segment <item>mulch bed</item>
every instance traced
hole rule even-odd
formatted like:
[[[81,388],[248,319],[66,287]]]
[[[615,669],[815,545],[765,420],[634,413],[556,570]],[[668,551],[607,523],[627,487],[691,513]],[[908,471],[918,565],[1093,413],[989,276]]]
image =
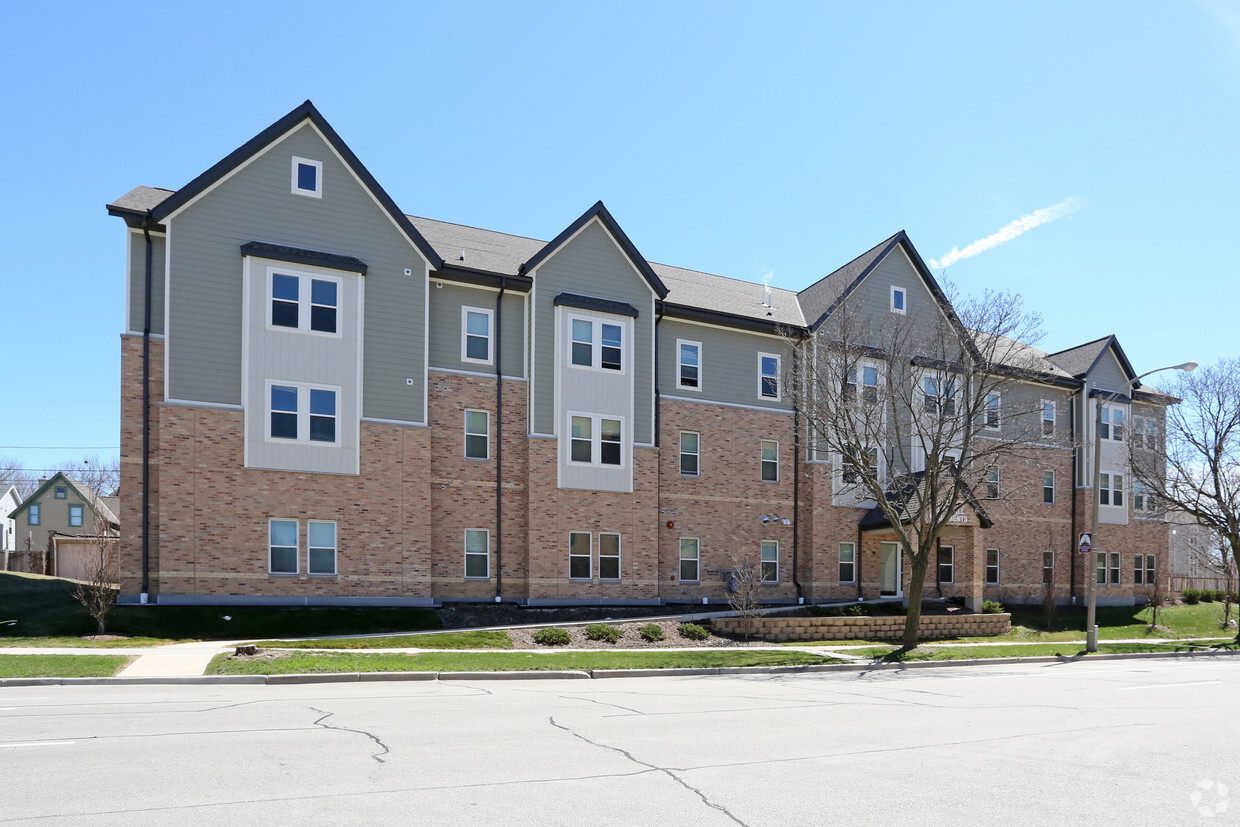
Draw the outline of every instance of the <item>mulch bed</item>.
[[[562,648],[606,650],[611,649],[727,648],[748,647],[772,644],[756,639],[748,641],[713,634],[705,640],[697,641],[681,637],[678,632],[679,621],[673,620],[659,621],[607,622],[624,631],[616,644],[586,639],[586,628],[582,626],[564,627],[571,637],[571,642]],[[563,647],[544,646],[534,642],[533,637],[537,629],[508,629],[509,635],[516,649],[535,649],[551,651]],[[664,630],[664,640],[649,642],[642,638],[638,630],[644,625],[653,622]]]

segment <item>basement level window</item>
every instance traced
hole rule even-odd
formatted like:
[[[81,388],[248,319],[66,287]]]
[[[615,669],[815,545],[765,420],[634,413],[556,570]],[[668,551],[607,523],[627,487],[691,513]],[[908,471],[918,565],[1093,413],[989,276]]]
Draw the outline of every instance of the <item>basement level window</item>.
[[[322,198],[322,162],[293,156],[292,161],[292,193],[317,198]]]

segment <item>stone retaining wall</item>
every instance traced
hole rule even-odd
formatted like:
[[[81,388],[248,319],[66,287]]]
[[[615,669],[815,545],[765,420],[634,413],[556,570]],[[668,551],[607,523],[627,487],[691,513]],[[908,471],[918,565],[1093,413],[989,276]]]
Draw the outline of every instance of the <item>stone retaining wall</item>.
[[[810,640],[888,640],[899,639],[903,636],[905,617],[896,615],[886,616],[837,617],[783,617],[767,616],[752,619],[751,636],[774,642]],[[1007,613],[985,614],[963,614],[926,615],[921,618],[919,638],[926,639],[960,636],[978,636],[1001,635],[1011,631],[1011,615]],[[723,634],[744,635],[746,620],[741,618],[717,618],[712,621],[712,628]]]

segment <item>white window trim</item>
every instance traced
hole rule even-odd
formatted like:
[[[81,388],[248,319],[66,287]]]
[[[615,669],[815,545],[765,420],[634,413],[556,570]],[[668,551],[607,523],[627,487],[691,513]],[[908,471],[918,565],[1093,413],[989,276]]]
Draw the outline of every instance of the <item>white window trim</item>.
[[[343,421],[341,410],[342,391],[340,387],[275,379],[266,379],[264,387],[264,420],[263,427],[264,441],[269,444],[293,444],[325,448],[340,447]],[[297,390],[297,427],[298,437],[294,439],[271,436],[271,391],[273,386],[292,387]],[[322,390],[334,392],[336,396],[335,431],[335,439],[331,442],[310,439],[310,390]]]
[[[321,199],[323,188],[323,162],[300,157],[293,155],[291,165],[291,190],[292,194]],[[299,165],[307,165],[316,168],[316,189],[308,190],[300,188],[298,180]]]
[[[618,414],[605,414],[577,411],[567,411],[565,425],[566,452],[563,459],[567,465],[579,467],[594,467],[608,469],[623,469],[628,467],[627,457],[628,453],[628,418]],[[572,460],[572,417],[591,418],[591,462],[588,463]],[[620,464],[605,464],[601,462],[601,447],[602,443],[601,422],[604,419],[620,421]]]
[[[996,586],[1001,584],[1002,573],[1001,552],[999,548],[991,548],[985,549],[986,558],[984,563],[983,582],[983,586]],[[989,571],[991,568],[989,561],[989,555],[991,551],[995,552],[995,563],[993,567],[995,571],[995,578],[993,582],[989,580]]]
[[[904,288],[892,285],[890,289],[890,311],[897,314],[904,315],[907,313],[908,298],[908,291]],[[903,308],[896,308],[895,297],[898,291],[903,297]]]
[[[1106,404],[1102,406],[1104,419],[1102,420],[1101,425],[1107,428],[1107,435],[1101,438],[1108,441],[1115,442],[1123,442],[1124,440],[1115,438],[1115,423],[1109,421],[1110,416],[1108,412],[1113,411],[1119,411],[1123,421],[1117,424],[1122,428],[1127,429],[1131,419],[1126,405]]]
[[[265,326],[268,331],[290,334],[305,334],[321,337],[338,339],[342,338],[342,331],[345,314],[342,307],[344,295],[344,281],[343,277],[306,272],[286,267],[266,266],[266,287]],[[337,287],[336,328],[334,332],[311,330],[312,284],[314,280],[334,282]],[[274,278],[277,274],[298,279],[298,324],[296,328],[273,324],[272,317],[274,296],[273,291]]]
[[[859,451],[863,456],[873,452],[877,461],[875,472],[878,480],[887,480],[886,465],[887,459],[883,451],[874,446],[862,446]],[[838,470],[837,475],[837,490],[847,486],[862,486],[861,480],[847,481],[844,476],[848,471],[846,457],[842,452],[835,455]]]
[[[1002,427],[1002,394],[998,391],[993,391],[986,394],[983,410],[983,430],[997,432],[1001,431]],[[996,424],[990,425],[990,415],[991,411],[990,402],[991,397],[994,397],[995,403],[994,411]]]
[[[1045,505],[1055,505],[1057,493],[1056,488],[1055,470],[1051,469],[1043,469],[1043,478],[1042,489],[1043,493],[1042,502]],[[1045,497],[1047,487],[1045,474],[1051,474],[1050,484],[1051,498],[1048,503]]]
[[[988,500],[999,500],[1002,496],[1002,478],[1000,469],[996,466],[992,466],[986,469],[986,475],[983,483],[986,487],[985,495],[983,499]]]
[[[678,561],[677,578],[680,583],[701,583],[701,543],[699,537],[680,537],[678,540]],[[697,578],[690,580],[686,580],[682,578],[683,566],[683,561],[691,559],[695,561],[697,569]],[[696,557],[688,558],[683,556],[683,543],[688,540],[695,542]]]
[[[1099,488],[1095,495],[1098,499],[1099,507],[1124,510],[1128,507],[1126,481],[1127,475],[1123,473],[1118,473],[1108,470],[1102,470],[1099,475]],[[1101,502],[1101,494],[1104,489],[1108,492],[1108,503]],[[1118,490],[1123,502],[1115,504],[1115,494]],[[1104,487],[1102,480],[1103,475],[1107,477],[1107,483]],[[1115,485],[1116,477],[1119,477],[1119,486]]]
[[[852,575],[850,579],[845,580],[841,577],[838,582],[841,584],[852,584],[856,582],[856,546],[855,542],[840,542],[838,551],[839,555],[837,563],[837,577],[840,574],[839,567],[846,564],[851,566]],[[844,549],[847,545],[852,558],[846,563],[843,558]]]
[[[307,575],[311,577],[335,577],[338,573],[338,553],[339,539],[337,522],[328,520],[307,520]],[[333,526],[332,566],[332,572],[310,572],[310,553],[312,548],[323,549],[328,547],[310,545],[310,527],[314,524],[329,524]]]
[[[568,547],[569,553],[569,580],[579,582],[588,582],[593,580],[594,573],[593,562],[594,553],[593,538],[593,533],[588,531],[570,531]],[[573,559],[583,556],[574,554],[572,540],[574,535],[584,535],[589,538],[588,551],[585,556],[588,566],[588,571],[585,577],[576,577],[572,575],[572,563]]]
[[[702,343],[699,341],[676,339],[676,388],[701,393],[703,384]],[[682,372],[683,364],[681,360],[682,353],[681,349],[683,345],[689,345],[697,348],[697,370],[698,374],[696,387],[682,384]]]
[[[491,549],[489,529],[478,529],[468,528],[463,530],[463,568],[462,572],[464,579],[482,581],[491,579],[490,564]],[[468,535],[472,532],[482,532],[485,536],[485,552],[481,554],[469,552]],[[484,556],[486,563],[486,575],[468,575],[468,568],[469,556]]]
[[[954,545],[941,545],[936,552],[935,558],[936,572],[936,583],[954,584]],[[942,579],[942,564],[938,556],[945,551],[949,553],[949,561],[946,565],[950,568],[951,579],[945,580]]]
[[[1055,436],[1057,429],[1057,406],[1054,400],[1042,399],[1040,403],[1041,408],[1039,421],[1040,435],[1042,436],[1051,437]],[[1051,431],[1048,435],[1045,431],[1045,424],[1048,420],[1051,424]],[[1049,404],[1051,416],[1049,420],[1046,419],[1046,408]]]
[[[622,549],[623,541],[621,533],[612,531],[600,531],[598,537],[598,542],[599,580],[603,582],[613,583],[622,581],[622,569],[623,553]],[[602,554],[603,546],[602,540],[604,536],[615,536],[617,553],[614,556],[617,562],[617,576],[613,578],[603,576],[602,569],[602,562],[605,556]],[[613,555],[607,555],[608,559]]]
[[[779,558],[780,547],[779,541],[775,540],[764,540],[759,542],[759,567],[760,583],[765,584],[778,584],[780,581],[779,577],[780,573],[779,568],[780,556]],[[763,546],[773,545],[775,550],[775,557],[774,561],[775,571],[775,575],[773,579],[767,579],[765,576],[765,565],[767,561],[762,556]]]
[[[780,444],[779,440],[760,440],[759,453],[759,481],[765,483],[779,483],[781,478],[780,457]],[[775,444],[775,480],[764,480],[762,473],[762,464],[768,461],[763,458],[763,443],[769,443]]]
[[[782,401],[782,357],[778,354],[759,352],[757,363],[758,370],[757,385],[757,397],[759,401],[770,402],[777,402]],[[762,363],[764,358],[773,358],[775,362],[775,382],[776,396],[768,396],[763,394],[763,381],[764,377]]]
[[[490,309],[468,306],[461,306],[461,315],[460,358],[462,363],[485,365],[494,365],[494,310]],[[487,320],[487,359],[470,358],[468,354],[468,316],[471,312],[486,316]]]
[[[852,402],[853,405],[873,405],[881,401],[879,395],[883,386],[884,375],[882,362],[871,359],[860,359],[853,365],[854,377],[855,381],[849,383],[847,374],[844,379],[846,385],[852,385],[856,388]],[[874,385],[868,385],[865,381],[865,371],[868,367],[874,369],[876,376],[876,381]],[[865,400],[866,389],[871,387],[875,389],[876,403],[870,403]]]
[[[268,540],[267,544],[268,554],[268,574],[275,576],[300,576],[300,521],[292,518],[268,518]],[[271,530],[273,522],[292,522],[296,528],[296,538],[294,548],[294,558],[295,568],[290,572],[272,570],[272,551],[273,547]]]
[[[463,412],[463,430],[462,455],[464,459],[474,461],[486,461],[490,459],[490,430],[489,411],[481,409],[474,409],[466,408]],[[473,457],[468,454],[469,436],[483,436],[486,448],[484,457]],[[483,414],[486,424],[484,432],[480,434],[472,433],[468,430],[469,416],[472,412]]]
[[[702,469],[701,466],[701,435],[699,431],[680,430],[678,436],[678,466],[681,476],[690,477],[700,477]],[[694,434],[697,438],[697,452],[688,452],[683,449],[683,435],[687,433]],[[692,474],[686,473],[683,469],[683,457],[688,454],[696,457],[696,472]]]
[[[626,317],[614,316],[593,316],[576,312],[566,313],[567,321],[565,363],[569,368],[601,373],[606,375],[621,376],[628,375],[631,360],[630,351],[630,344],[632,340],[632,320]],[[574,363],[572,357],[573,336],[572,331],[573,319],[590,323],[592,327],[591,354],[591,365],[587,366]],[[621,344],[621,366],[619,370],[602,367],[602,328],[604,324],[620,327],[622,339]]]

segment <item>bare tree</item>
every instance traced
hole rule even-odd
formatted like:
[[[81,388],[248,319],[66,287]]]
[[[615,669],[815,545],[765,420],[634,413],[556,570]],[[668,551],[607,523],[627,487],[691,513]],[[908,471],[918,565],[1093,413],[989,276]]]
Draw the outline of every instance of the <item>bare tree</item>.
[[[1180,374],[1168,389],[1182,402],[1168,408],[1164,435],[1144,433],[1140,442],[1134,437],[1130,442],[1130,462],[1134,478],[1154,497],[1161,507],[1182,512],[1219,537],[1224,552],[1236,566],[1240,566],[1240,358],[1222,360],[1217,364],[1192,373]]]
[[[1153,586],[1147,605],[1150,612],[1150,626],[1151,630],[1158,628],[1158,616],[1162,608],[1167,605],[1169,585],[1167,558],[1167,554],[1158,554],[1155,558],[1155,567]]]
[[[37,485],[37,481],[34,475],[24,469],[22,463],[9,457],[0,457],[0,494],[7,490],[9,486],[16,486],[18,496],[24,499],[34,492]]]
[[[85,558],[85,579],[77,582],[73,592],[74,598],[80,602],[97,624],[97,634],[105,634],[107,617],[116,602],[119,589],[119,566],[117,550],[119,538],[110,534],[97,534],[91,542],[82,544],[81,552]]]
[[[115,457],[102,458],[97,455],[88,455],[80,461],[65,464],[60,470],[90,491],[94,496],[101,497],[115,496],[119,488],[119,460]]]
[[[1039,396],[1013,392],[1019,380],[1037,376],[1042,355],[1025,344],[1038,341],[1040,318],[1025,311],[1019,295],[990,292],[961,302],[909,307],[907,315],[867,316],[862,306],[841,305],[808,344],[797,342],[800,370],[792,383],[795,402],[805,416],[809,438],[817,453],[833,458],[830,483],[837,498],[849,498],[859,506],[876,505],[887,519],[912,569],[903,646],[906,651],[917,646],[925,575],[941,535],[961,509],[973,509],[986,521],[981,500],[1006,502],[1014,509],[1020,493],[1012,483],[1017,465],[1033,462],[1032,442],[1043,442]]]
[[[761,595],[764,579],[762,564],[757,554],[751,549],[733,551],[731,558],[731,567],[728,573],[730,579],[727,594],[729,605],[742,621],[745,639],[749,639],[754,630],[754,622],[761,607]]]

